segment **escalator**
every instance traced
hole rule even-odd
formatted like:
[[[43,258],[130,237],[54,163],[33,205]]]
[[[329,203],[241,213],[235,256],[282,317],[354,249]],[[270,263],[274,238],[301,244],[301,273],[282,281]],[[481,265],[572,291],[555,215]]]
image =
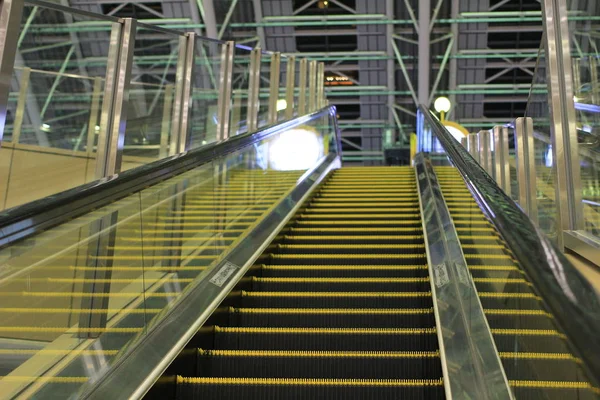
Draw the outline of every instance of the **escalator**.
[[[436,167],[436,173],[447,205],[454,222],[467,264],[472,275],[499,353],[507,377],[516,397],[530,399],[592,399],[597,398],[581,368],[581,360],[573,355],[567,345],[564,334],[555,325],[552,314],[546,311],[541,299],[492,224],[486,219],[457,170],[451,167]]]
[[[188,398],[330,398],[444,398],[444,389],[414,172],[412,168],[344,168],[334,172],[278,235],[240,284],[174,362],[149,396]]]

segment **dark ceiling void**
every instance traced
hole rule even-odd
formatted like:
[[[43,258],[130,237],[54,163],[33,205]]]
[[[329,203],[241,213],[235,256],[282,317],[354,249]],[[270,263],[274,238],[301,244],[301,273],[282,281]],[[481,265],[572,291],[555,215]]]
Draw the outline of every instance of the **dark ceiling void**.
[[[297,52],[343,52],[347,51],[349,52],[357,50],[357,36],[333,36],[321,35],[323,36],[307,37],[300,36],[296,38]]]
[[[539,48],[542,35],[541,31],[536,32],[496,32],[488,34],[488,47],[494,49],[535,49]]]
[[[360,118],[360,104],[340,104],[336,106],[338,114],[340,119],[345,120],[351,120]]]
[[[484,117],[491,119],[503,120],[504,121],[509,122],[511,119],[506,117],[512,117],[521,116],[525,115],[525,111],[527,106],[527,101],[521,102],[512,102],[508,103],[504,102],[486,102],[484,105]]]
[[[163,14],[162,2],[153,2],[151,3],[143,2],[144,8],[136,6],[135,3],[129,3],[122,7],[112,15],[122,18],[149,19],[156,19],[157,15],[147,10],[149,9],[155,11],[156,13]],[[101,4],[102,14],[109,14],[118,7],[122,6],[122,2],[118,2],[116,3],[105,3]]]
[[[541,10],[541,5],[539,0],[513,0],[501,5],[494,11],[537,11]],[[496,5],[502,2],[504,0],[490,0],[490,8],[492,8]]]

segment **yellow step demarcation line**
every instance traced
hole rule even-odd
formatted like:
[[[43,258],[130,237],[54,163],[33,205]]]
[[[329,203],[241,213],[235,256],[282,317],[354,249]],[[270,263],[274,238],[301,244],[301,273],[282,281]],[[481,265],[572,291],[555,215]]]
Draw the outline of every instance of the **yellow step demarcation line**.
[[[171,210],[170,213],[177,215],[202,215],[208,213],[223,213],[227,211],[215,211],[216,208],[220,208],[217,206],[194,206],[192,210],[187,210],[187,206],[185,210]],[[246,210],[252,212],[263,212],[269,208],[266,206],[241,205],[235,206],[227,205],[227,209],[233,211],[244,211]]]
[[[358,227],[336,228],[311,228],[293,227],[288,229],[290,232],[307,233],[335,232],[391,232],[389,231],[398,232],[409,232],[422,231],[422,227],[408,228],[395,227],[393,228],[369,227]],[[418,223],[416,220],[414,223]]]
[[[473,265],[468,267],[469,270],[473,270],[494,271],[513,271],[521,273],[523,272],[518,268],[514,266],[481,266]]]
[[[282,327],[226,327],[214,326],[215,333],[250,334],[329,334],[352,335],[367,335],[371,334],[390,335],[436,335],[437,331],[435,327],[429,328],[308,328],[300,327],[296,328]]]
[[[371,202],[353,202],[353,204],[350,204],[342,202],[335,202],[319,201],[318,199],[314,199],[308,202],[311,209],[313,208],[332,207],[336,207],[335,210],[344,211],[348,210],[351,207],[356,207],[357,210],[365,210],[357,207],[377,207],[384,205],[413,205],[417,201],[408,201],[398,202],[390,201],[389,203]]]
[[[531,283],[526,280],[527,279],[519,278],[473,278],[474,282],[479,283],[501,283],[522,284],[531,286]]]
[[[324,192],[320,192],[316,195],[318,199],[325,198],[334,199],[338,201],[342,199],[348,199],[348,201],[356,201],[362,198],[372,200],[376,199],[380,199],[390,201],[391,199],[389,194],[371,192],[365,191],[367,192],[353,192],[349,193],[345,192],[341,193]],[[393,197],[394,199],[398,199],[407,198],[414,199],[418,198],[418,194],[416,192],[411,192],[395,193]]]
[[[256,277],[252,277],[252,281],[270,283],[420,283],[429,282],[429,277],[406,278],[404,277],[399,278],[385,277],[382,278],[378,277],[344,278],[339,278],[327,277],[323,278],[315,277],[300,278],[292,277]]]
[[[185,266],[169,266],[165,267],[161,266],[145,266],[147,267],[141,266],[114,266],[106,267],[70,266],[44,266],[43,270],[64,270],[66,269],[74,271],[127,271],[152,272],[166,272],[189,271],[203,271],[208,267],[202,266],[195,267]]]
[[[347,308],[349,309],[337,308],[237,308],[231,307],[229,312],[243,314],[310,314],[333,315],[360,315],[364,314],[373,315],[418,315],[433,314],[433,308],[425,309],[385,309],[381,308],[373,309]]]
[[[148,260],[170,260],[193,259],[203,259],[207,260],[214,259],[218,258],[218,255],[200,255],[178,256],[168,256],[160,255],[156,256],[140,255],[127,256],[119,255],[112,256],[96,256],[91,258],[99,260]]]
[[[573,361],[581,364],[582,360],[568,353],[547,353],[525,352],[498,352],[500,358],[513,359],[541,360],[564,360]]]
[[[172,236],[174,237],[132,237],[122,236],[118,237],[119,241],[144,243],[142,242],[158,242],[181,241],[185,242],[192,241],[204,241],[208,243],[212,242],[223,241],[232,241],[236,240],[239,236],[233,237],[214,236],[204,236],[182,237]],[[145,250],[149,246],[144,246]]]
[[[295,241],[300,240],[396,240],[418,240],[423,239],[423,235],[375,235],[371,236],[367,235],[349,235],[324,235],[320,236],[310,235],[305,236],[299,235],[284,235],[283,238],[285,240]]]
[[[464,254],[465,259],[503,259],[512,260],[512,257],[508,255],[502,254]]]
[[[427,351],[423,352],[419,351],[349,351],[299,351],[277,350],[210,350],[198,349],[199,356],[236,357],[278,357],[301,358],[317,358],[321,357],[326,358],[440,358],[439,351]]]
[[[497,335],[520,336],[546,336],[557,337],[562,339],[566,339],[566,335],[563,334],[556,330],[552,330],[544,329],[543,330],[537,329],[505,329],[491,328],[490,330],[492,334]]]
[[[190,283],[195,280],[192,278],[157,278],[151,280],[147,278],[112,278],[108,279],[94,278],[33,278],[33,282],[63,283],[116,283],[154,283],[160,279],[161,283]]]
[[[236,229],[195,229],[191,230],[191,231],[195,233],[213,233],[217,234],[222,233],[241,233],[246,231],[247,229],[234,228]],[[138,232],[141,234],[156,234],[177,233],[191,233],[190,230],[176,230],[165,229],[161,230],[153,229],[145,229],[144,231],[134,230],[134,232]]]
[[[305,270],[313,270],[317,271],[322,270],[336,271],[371,270],[389,271],[408,270],[427,270],[427,266],[423,265],[418,266],[416,265],[398,265],[394,266],[380,265],[362,265],[358,266],[348,265],[324,265],[320,266],[310,265],[262,265],[262,268],[266,270],[280,270],[284,271],[289,270],[296,270],[300,271]]]
[[[532,310],[510,309],[484,309],[484,313],[487,315],[496,315],[519,316],[541,316],[550,318],[554,318],[552,315],[542,310]]]
[[[462,247],[466,249],[505,249],[506,247],[502,245],[494,244],[462,244]]]
[[[305,379],[287,378],[211,378],[204,377],[196,378],[190,378],[177,376],[177,384],[194,384],[199,385],[203,384],[218,385],[258,385],[287,386],[333,386],[350,387],[354,386],[359,387],[416,387],[443,386],[443,379],[422,380],[414,379],[400,380],[386,379],[382,380],[368,379],[317,379],[309,378]]]
[[[478,292],[478,296],[482,298],[511,298],[528,299],[532,299],[540,301],[543,299],[533,293],[526,293],[504,292]]]
[[[207,227],[220,224],[224,224],[249,227],[257,218],[253,218],[252,222],[244,221],[237,221],[236,219],[228,220],[224,220],[221,218],[216,217],[206,222],[188,222],[166,223],[165,222],[159,223],[149,223],[147,226],[157,228],[166,228],[171,227],[175,228],[182,227]],[[166,232],[175,232],[175,229],[167,229]],[[193,232],[199,232],[199,229],[193,229]],[[148,232],[150,230],[144,230],[144,232]]]
[[[544,381],[522,380],[509,380],[509,385],[513,387],[524,387],[546,389],[571,389],[575,390],[580,389],[587,389],[599,394],[600,394],[600,389],[593,387],[589,382],[581,381]]]
[[[286,292],[280,291],[274,292],[242,291],[242,297],[322,297],[333,298],[337,297],[342,298],[372,298],[376,297],[387,298],[409,298],[430,297],[432,292]]]
[[[357,213],[380,212],[384,213],[395,212],[411,212],[414,216],[414,212],[419,210],[419,207],[394,207],[388,208],[384,207],[372,208],[341,208],[319,207],[311,206],[308,211],[314,213]]]
[[[253,221],[260,217],[263,214],[259,214],[255,216],[231,215],[227,215],[219,216],[215,215],[205,216],[197,216],[175,217],[166,217],[160,216],[157,220],[164,221],[175,221],[182,220],[181,223],[175,223],[175,225],[181,225],[185,226],[187,221],[207,221],[222,220],[224,219],[228,221]],[[171,226],[173,224],[167,224]]]
[[[364,220],[349,221],[329,220],[298,220],[296,223],[300,225],[338,225],[342,226],[347,225],[355,225],[359,224],[374,225],[416,225],[421,223],[421,220],[413,220],[399,219],[395,221],[383,220],[378,221]]]
[[[480,228],[460,227],[456,227],[457,232],[459,232],[459,233],[459,237],[463,237],[464,236],[460,232],[488,232],[491,234],[496,234],[496,232],[494,228],[490,226],[491,227],[485,228]]]
[[[0,308],[0,313],[19,313],[28,314],[45,313],[68,314],[101,314],[105,313],[124,314],[153,314],[161,312],[163,309],[143,309],[145,308],[137,309],[80,309],[58,308],[24,308],[20,307],[18,308]]]
[[[278,244],[277,248],[289,250],[304,249],[308,250],[331,249],[411,249],[416,250],[425,249],[424,244]]]
[[[375,258],[380,259],[400,259],[421,258],[425,257],[425,253],[417,254],[380,254],[376,253],[368,254],[320,254],[317,253],[313,254],[271,254],[272,259],[313,259],[317,258],[322,259],[322,258],[333,259],[371,259]]]
[[[498,236],[494,235],[487,236],[479,235],[459,235],[460,237],[460,239],[475,240],[498,240],[499,238]]]

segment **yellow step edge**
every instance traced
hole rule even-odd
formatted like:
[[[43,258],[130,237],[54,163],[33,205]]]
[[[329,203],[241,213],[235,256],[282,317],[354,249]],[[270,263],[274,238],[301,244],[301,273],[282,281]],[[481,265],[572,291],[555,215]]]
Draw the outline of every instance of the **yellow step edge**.
[[[207,242],[226,241],[233,241],[237,239],[237,237],[230,237],[214,236],[212,235],[210,236],[179,237],[178,236],[168,237],[125,237],[119,236],[118,239],[120,241],[135,242],[143,243],[141,242],[158,242],[165,241],[163,242],[174,241],[203,241]],[[149,246],[144,246],[145,250]]]
[[[411,212],[418,211],[419,207],[391,207],[363,208],[341,208],[319,207],[311,206],[313,207],[309,207],[307,211],[314,213],[351,213],[382,212],[380,213],[389,212]]]
[[[191,233],[189,232],[198,233],[239,233],[247,231],[245,229],[235,228],[237,229],[204,229],[182,230],[174,230],[166,229],[162,230],[150,229],[145,229],[143,232],[139,230],[133,230],[136,232],[147,234],[155,234],[178,233]]]
[[[35,292],[21,291],[19,292],[0,292],[0,297],[18,296],[29,297],[117,297],[132,298],[144,296],[145,297],[176,297],[182,294],[179,292],[128,292],[106,293],[94,293],[72,292]]]
[[[229,312],[244,314],[299,314],[354,315],[368,314],[371,315],[416,315],[433,314],[433,308],[425,309],[384,309],[380,308],[374,309],[360,309],[350,308],[346,309],[342,308],[237,308],[231,307]]]
[[[314,199],[308,203],[311,208],[320,207],[340,207],[335,209],[339,211],[344,211],[352,208],[348,207],[348,203],[342,202],[333,202],[319,201],[318,199]],[[361,207],[379,207],[383,205],[397,205],[401,204],[406,205],[413,205],[416,200],[414,201],[402,201],[404,202],[390,201],[389,203],[361,202],[356,202],[352,206]]]
[[[514,266],[478,266],[474,265],[472,266],[468,266],[469,270],[473,270],[494,271],[514,271],[522,273],[522,271],[518,268]]]
[[[510,309],[484,309],[485,314],[494,315],[522,316],[542,316],[550,318],[554,318],[552,315],[542,310],[532,310]]]
[[[297,351],[275,350],[211,350],[197,349],[200,356],[218,356],[227,357],[231,356],[238,357],[282,357],[305,358],[321,357],[334,358],[439,358],[439,351],[427,351],[423,352],[419,351],[364,351]]]
[[[391,271],[398,270],[426,270],[427,266],[422,266],[410,265],[406,266],[402,265],[398,266],[369,265],[352,266],[348,265],[324,265],[320,266],[308,265],[276,265],[272,266],[263,265],[262,268],[268,270],[333,270],[331,271],[340,270],[387,270]]]
[[[147,260],[169,260],[194,259],[215,259],[219,256],[215,255],[200,255],[178,256],[153,256],[145,255],[142,257],[141,255],[129,256],[117,255],[112,256],[96,256],[91,258],[99,260],[136,260],[141,261],[142,259]]]
[[[378,221],[361,220],[353,221],[312,220],[301,220],[297,221],[298,224],[307,225],[355,225],[359,224],[372,225],[416,225],[421,223],[421,220],[413,220],[399,219],[395,221],[384,220]]]
[[[100,333],[136,333],[141,332],[144,328],[141,327],[137,328],[120,328],[116,327],[94,328],[70,327],[53,327],[23,326],[0,326],[0,333],[13,333],[26,332],[31,333],[35,332],[46,333],[64,333],[71,330],[73,333],[80,332],[87,332],[91,333],[95,332]]]
[[[159,279],[165,283],[190,283],[195,280],[192,278],[156,278],[151,280],[147,278],[112,278],[108,279],[82,278],[36,278],[40,280],[32,280],[35,282],[62,283],[131,283],[135,283],[148,284],[153,283]]]
[[[474,282],[479,283],[501,283],[522,284],[531,286],[531,283],[526,280],[527,279],[519,278],[473,278]]]
[[[588,389],[593,391],[597,393],[600,393],[599,389],[594,387],[588,382],[566,381],[543,381],[521,380],[509,380],[509,385],[513,387],[525,387],[545,389]]]
[[[242,222],[234,220],[224,220],[220,218],[215,218],[209,223],[204,223],[200,222],[196,223],[187,222],[173,223],[151,223],[147,225],[154,227],[160,227],[164,228],[171,227],[175,228],[188,227],[203,227],[222,224],[228,224],[232,225],[249,227],[252,224],[248,222]],[[177,232],[174,228],[173,230],[166,230],[166,232]],[[199,230],[191,229],[192,232],[199,232]],[[144,231],[145,233],[150,232],[148,231]],[[188,233],[191,230],[187,230]]]
[[[466,259],[479,259],[477,258],[486,259],[512,259],[509,255],[505,255],[503,254],[499,255],[495,254],[466,254],[464,255]]]
[[[308,235],[304,236],[298,235],[284,235],[282,239],[294,241],[299,240],[418,240],[423,239],[423,235],[372,235],[374,236],[366,235],[324,235],[320,236]]]
[[[166,272],[189,271],[203,271],[209,267],[190,267],[188,266],[184,267],[180,266],[160,267],[151,267],[138,266],[120,267],[116,266],[110,267],[85,267],[69,266],[68,268],[72,270],[79,271],[102,271],[106,270],[115,271],[132,271],[149,272],[153,271],[158,272]],[[56,267],[57,269],[60,268],[65,268],[63,267]]]
[[[491,244],[463,244],[462,246],[463,248],[480,249],[505,249],[505,246],[501,245]]]
[[[514,359],[520,359],[543,360],[566,360],[573,361],[579,363],[583,362],[579,358],[575,357],[571,354],[567,353],[547,353],[525,352],[500,352],[498,353],[501,358]]]
[[[359,227],[337,228],[310,228],[292,227],[289,232],[306,232],[310,233],[315,232],[374,232],[386,232],[390,231],[397,232],[416,232],[414,231],[422,232],[422,227],[408,228],[383,228],[379,227],[375,228],[371,227]],[[415,224],[421,221],[414,221]]]
[[[344,259],[398,259],[421,258],[425,257],[425,253],[419,254],[382,254],[374,253],[372,254],[274,254],[270,255],[275,259],[313,259],[317,258]]]
[[[158,219],[162,221],[178,221],[179,219],[183,220],[179,224],[184,226],[187,224],[183,221],[213,221],[219,219],[225,219],[229,221],[253,221],[257,219],[262,214],[259,214],[255,216],[231,215],[227,215],[219,216],[215,215],[203,217],[197,216],[188,216],[180,218],[178,217],[159,217]]]
[[[190,384],[231,385],[266,385],[289,386],[333,386],[350,387],[354,386],[361,387],[414,387],[443,386],[443,379],[420,380],[416,379],[399,380],[387,379],[383,380],[367,379],[319,379],[271,378],[210,378],[206,377],[194,378],[186,378],[179,376],[177,378],[177,384]]]
[[[434,335],[438,332],[435,327],[429,328],[309,328],[269,327],[223,327],[215,326],[214,329],[216,333],[222,332],[225,333],[248,334],[256,333],[261,334],[296,334],[300,333],[317,334],[349,334],[347,335],[364,334],[407,335],[416,335],[427,334]]]
[[[301,218],[313,219],[318,218],[336,218],[353,219],[376,218],[419,218],[421,214],[417,213],[384,213],[380,214],[374,213],[365,213],[343,214],[330,214],[314,215],[302,213],[303,214],[297,215]]]
[[[565,335],[555,330],[550,330],[528,329],[502,329],[492,328],[490,330],[492,334],[497,335],[523,336],[548,336],[557,337],[562,339],[566,339]]]
[[[283,277],[252,277],[252,281],[270,283],[420,283],[429,282],[429,277],[407,278],[394,278],[390,277],[378,278],[373,277],[357,278],[337,278],[329,277],[319,278],[315,277],[305,278],[297,278],[293,277],[289,278]]]
[[[431,292],[286,292],[280,291],[274,292],[242,291],[242,296],[245,297],[325,297],[332,298],[330,297],[351,298],[362,298],[367,297],[371,298],[375,297],[394,298],[408,298],[431,297]]]
[[[217,249],[222,250],[227,249],[231,246],[225,245],[204,244],[202,245],[164,245],[154,246],[150,245],[130,246],[124,246],[120,245],[108,248],[117,251],[150,251],[173,250],[188,250],[211,249]],[[180,240],[176,238],[169,239],[167,238],[163,238],[164,241],[171,240]]]
[[[532,293],[519,293],[505,292],[501,293],[493,292],[478,292],[478,296],[484,298],[510,298],[533,299],[541,301],[541,297],[538,296]]]
[[[425,249],[425,244],[278,244],[277,248],[290,250],[299,249],[315,250],[324,249],[412,249],[416,250],[421,249]]]

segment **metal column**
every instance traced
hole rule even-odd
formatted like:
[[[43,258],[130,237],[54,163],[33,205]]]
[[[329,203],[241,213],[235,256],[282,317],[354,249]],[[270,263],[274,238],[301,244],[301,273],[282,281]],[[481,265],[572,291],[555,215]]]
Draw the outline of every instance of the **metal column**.
[[[511,193],[510,168],[509,148],[508,137],[508,128],[503,126],[497,126],[493,128],[494,136],[495,172],[495,179],[498,185],[503,189],[506,194],[510,197]]]
[[[175,99],[172,112],[170,154],[172,155],[181,153],[187,150],[189,146],[189,137],[188,133],[190,110],[192,106],[192,83],[194,74],[195,56],[195,33],[190,32],[179,38],[179,45],[180,53],[179,55],[176,76]]]
[[[572,63],[570,50],[569,29],[567,17],[567,3],[563,0],[541,0],[544,22],[547,66],[548,97],[550,104],[550,115],[553,158],[556,165],[556,208],[560,221],[560,227],[561,231],[583,229],[583,211],[581,187],[581,179],[576,128],[576,117],[573,98]],[[558,234],[559,246],[563,247],[562,234]]]
[[[255,132],[258,128],[259,99],[260,85],[260,77],[261,59],[262,53],[261,49],[254,49],[251,54],[250,59],[249,86],[249,94],[247,110],[248,132]]]
[[[298,110],[298,116],[305,115],[307,112],[307,97],[306,99],[307,91],[307,83],[308,65],[308,61],[305,59],[301,59],[299,65],[299,87]]]
[[[324,107],[324,63],[320,62],[318,65],[316,80],[317,79],[316,85],[317,89],[316,109],[320,109],[320,108]]]
[[[478,135],[474,133],[472,133],[468,135],[467,140],[467,145],[468,143],[467,149],[473,158],[479,163],[480,159],[479,158],[479,143]]]
[[[419,21],[418,28],[418,99],[419,103],[429,107],[430,75],[430,71],[431,67],[430,62],[430,30],[431,8],[431,0],[418,0],[418,19]]]
[[[309,61],[308,90],[308,113],[314,112],[316,109],[316,92],[317,90],[316,85],[317,65],[317,61],[313,60]]]
[[[279,98],[280,71],[281,57],[281,53],[276,52],[271,55],[270,78],[270,92],[268,114],[268,123],[273,124],[277,123],[277,102]]]
[[[0,4],[0,146],[1,146],[5,125],[10,88],[16,55],[22,15],[24,4],[24,0],[3,0]]]
[[[103,101],[100,129],[98,140],[96,169],[95,178],[99,179],[120,172],[122,155],[127,119],[127,105],[129,97],[129,89],[131,77],[132,62],[137,22],[131,18],[125,18],[121,21],[113,24],[111,33]]]
[[[292,119],[294,115],[295,103],[295,92],[296,70],[295,66],[296,62],[296,58],[294,56],[290,56],[287,61],[286,82],[286,106],[285,119]]]
[[[478,133],[479,156],[479,160],[480,164],[485,171],[491,176],[493,176],[493,167],[492,160],[491,143],[490,134],[488,130],[483,130]]]
[[[88,131],[86,147],[86,151],[89,157],[93,156],[96,136],[100,130],[100,126],[98,124],[98,120],[101,103],[102,89],[102,78],[98,77],[95,77],[93,86],[92,101],[90,110],[90,114],[88,122]]]
[[[217,141],[223,140],[229,138],[229,125],[231,102],[234,53],[235,46],[233,41],[228,41],[222,48],[220,74],[220,80],[218,104],[217,138]]]
[[[533,137],[533,120],[530,118],[517,118],[515,122],[515,146],[517,166],[517,177],[519,189],[519,204],[529,217],[537,224],[538,220],[537,215],[536,175],[535,164],[535,153]]]
[[[160,140],[159,149],[159,160],[173,154],[175,147],[170,145],[169,140],[171,129],[171,119],[174,88],[174,84],[169,84],[164,87],[163,115],[162,119]]]

